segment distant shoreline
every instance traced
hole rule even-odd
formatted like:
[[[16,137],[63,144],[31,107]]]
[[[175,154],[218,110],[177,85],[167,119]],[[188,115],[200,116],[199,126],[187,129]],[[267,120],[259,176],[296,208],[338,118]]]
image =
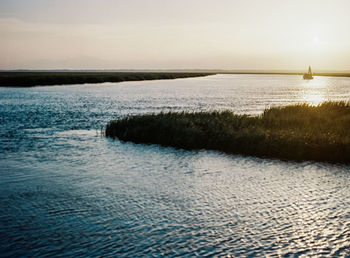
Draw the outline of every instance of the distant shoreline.
[[[214,75],[214,73],[196,73],[166,72],[51,72],[18,72],[14,71],[12,72],[0,72],[0,86],[5,87],[29,87],[42,86],[65,85],[93,83],[115,82],[134,81],[153,80],[172,79],[196,77],[208,76],[209,75]]]
[[[108,71],[68,71],[64,70],[46,71],[28,71],[23,70],[19,71],[0,71],[0,86],[5,87],[29,87],[42,86],[65,85],[92,83],[116,82],[170,79],[198,77],[220,74],[235,74],[268,75],[302,75],[302,72],[264,71],[238,71],[216,70],[169,70],[153,71],[149,70],[137,71],[118,71],[114,72]],[[315,76],[348,77],[350,77],[350,73],[327,72],[321,73],[314,73]]]

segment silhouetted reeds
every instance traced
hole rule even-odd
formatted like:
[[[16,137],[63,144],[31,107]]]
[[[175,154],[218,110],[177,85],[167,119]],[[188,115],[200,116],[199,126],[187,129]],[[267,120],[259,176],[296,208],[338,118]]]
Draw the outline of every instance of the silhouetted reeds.
[[[27,87],[45,85],[56,85],[73,84],[94,83],[113,82],[132,81],[164,79],[170,79],[194,77],[212,75],[212,73],[205,73],[169,72],[0,72],[0,86],[20,86]]]
[[[187,149],[204,149],[219,150],[224,152],[263,157],[271,157],[296,161],[309,160],[345,163],[350,163],[350,103],[340,102],[326,102],[316,106],[311,106],[307,104],[301,104],[267,109],[259,116],[236,115],[230,111],[214,112],[174,112],[133,116],[111,121],[106,128],[106,136],[136,143],[157,144]]]

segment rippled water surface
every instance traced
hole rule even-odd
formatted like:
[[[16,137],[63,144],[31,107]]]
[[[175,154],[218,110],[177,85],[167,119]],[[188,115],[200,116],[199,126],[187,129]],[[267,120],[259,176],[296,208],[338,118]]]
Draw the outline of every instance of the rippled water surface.
[[[216,75],[209,77],[160,81],[129,82],[114,84],[40,87],[32,88],[0,88],[0,256],[123,256],[136,257],[141,256],[182,255],[186,256],[225,255],[239,256],[266,255],[350,256],[350,167],[311,162],[297,163],[237,156],[210,151],[186,151],[152,145],[148,146],[110,140],[100,135],[100,130],[111,119],[126,115],[171,110],[233,110],[238,113],[259,114],[265,107],[302,102],[317,104],[326,100],[350,100],[350,78],[317,77],[311,81],[303,81],[300,76],[238,75]]]

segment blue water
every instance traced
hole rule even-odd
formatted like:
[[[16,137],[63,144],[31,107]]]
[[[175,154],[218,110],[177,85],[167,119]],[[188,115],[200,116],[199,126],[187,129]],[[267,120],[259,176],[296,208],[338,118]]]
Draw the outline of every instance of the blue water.
[[[139,145],[106,139],[100,132],[109,120],[127,115],[172,110],[218,110],[229,109],[238,113],[259,114],[265,107],[303,102],[317,104],[326,100],[350,100],[350,78],[317,77],[312,81],[304,81],[298,76],[242,75],[217,75],[208,77],[160,81],[152,81],[26,88],[0,88],[0,256],[10,257],[21,256],[129,256],[232,256],[265,255],[350,256],[350,166],[311,162],[298,163],[231,155],[210,151],[187,151],[150,145]]]

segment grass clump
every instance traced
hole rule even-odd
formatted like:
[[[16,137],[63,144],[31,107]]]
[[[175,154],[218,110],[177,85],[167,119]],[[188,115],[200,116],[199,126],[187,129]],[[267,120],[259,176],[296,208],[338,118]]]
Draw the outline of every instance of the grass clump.
[[[340,102],[326,102],[316,106],[311,106],[307,104],[301,104],[267,109],[259,116],[236,115],[230,111],[214,112],[174,112],[133,116],[111,121],[106,128],[106,136],[136,143],[157,144],[186,149],[203,149],[218,150],[230,153],[263,157],[269,157],[297,161],[310,160],[340,163],[350,163],[350,103]]]

